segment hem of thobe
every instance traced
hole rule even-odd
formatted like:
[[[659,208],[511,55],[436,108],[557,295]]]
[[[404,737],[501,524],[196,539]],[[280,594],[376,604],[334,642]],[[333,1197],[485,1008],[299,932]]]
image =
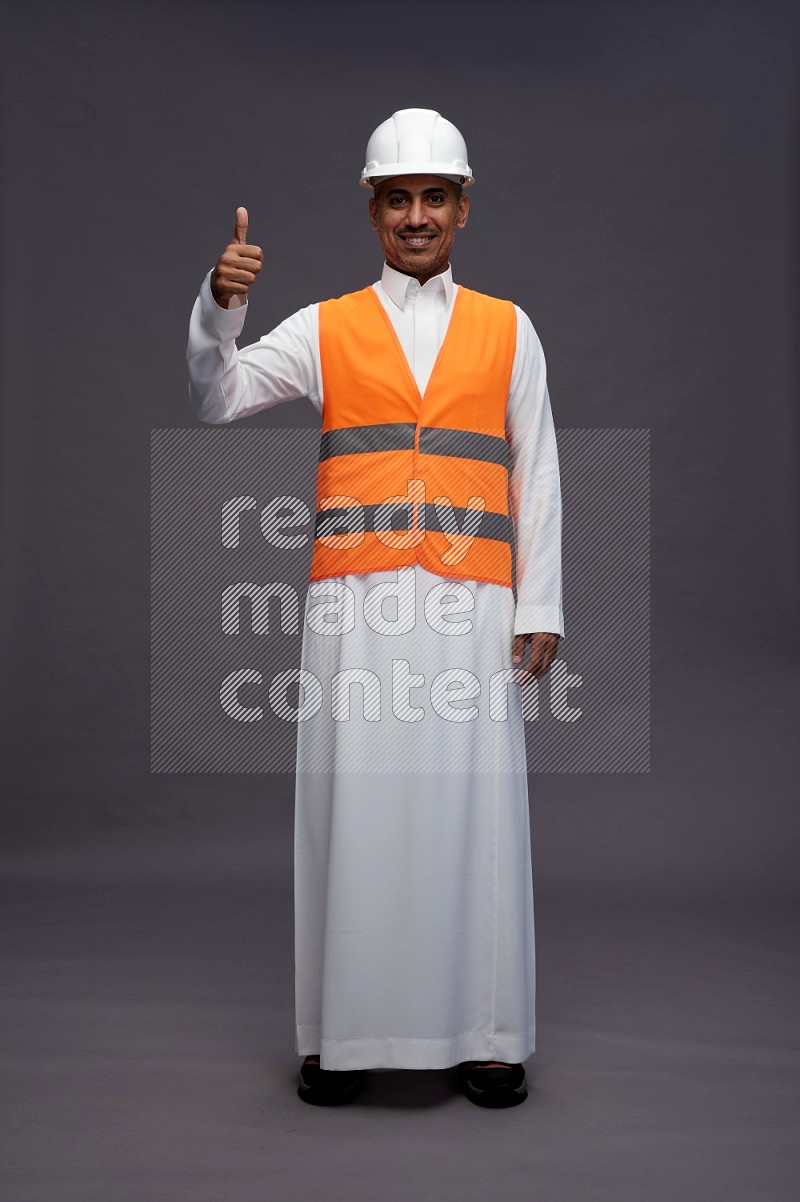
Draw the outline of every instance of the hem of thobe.
[[[495,1060],[505,1063],[522,1063],[535,1052],[535,1023],[526,1034],[507,1033],[466,1032],[454,1037],[439,1039],[385,1037],[348,1040],[320,1039],[320,1029],[308,1026],[296,1028],[296,1051],[301,1056],[320,1055],[320,1069],[339,1071],[366,1069],[446,1069],[468,1060]]]

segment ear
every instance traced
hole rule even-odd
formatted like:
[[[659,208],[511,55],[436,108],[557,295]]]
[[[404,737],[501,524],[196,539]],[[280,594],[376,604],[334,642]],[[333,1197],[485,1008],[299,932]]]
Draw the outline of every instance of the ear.
[[[378,231],[377,214],[377,202],[374,196],[371,196],[368,201],[371,227],[374,231]]]
[[[461,229],[466,227],[469,211],[470,200],[468,196],[462,194],[458,202],[458,214],[456,224],[457,228]]]

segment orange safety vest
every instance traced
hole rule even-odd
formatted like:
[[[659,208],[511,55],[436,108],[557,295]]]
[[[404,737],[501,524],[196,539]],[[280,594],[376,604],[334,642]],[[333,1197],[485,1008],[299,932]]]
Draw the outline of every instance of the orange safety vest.
[[[505,416],[516,343],[516,316],[513,304],[459,286],[447,332],[424,393],[420,392],[387,313],[372,286],[319,304],[319,333],[323,396],[323,415],[317,476],[315,533],[310,574],[311,581],[347,574],[389,570],[417,563],[443,577],[488,581],[512,587],[511,522],[508,503],[509,463]]]

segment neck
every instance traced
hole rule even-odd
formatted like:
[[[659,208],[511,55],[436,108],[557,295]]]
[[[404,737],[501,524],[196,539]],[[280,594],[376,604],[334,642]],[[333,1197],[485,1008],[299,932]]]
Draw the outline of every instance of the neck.
[[[392,264],[387,261],[387,265],[400,274],[416,279],[422,286],[435,276],[443,274],[448,270],[450,266],[449,262],[442,267],[439,271],[427,273],[419,273],[404,271],[403,269]]]

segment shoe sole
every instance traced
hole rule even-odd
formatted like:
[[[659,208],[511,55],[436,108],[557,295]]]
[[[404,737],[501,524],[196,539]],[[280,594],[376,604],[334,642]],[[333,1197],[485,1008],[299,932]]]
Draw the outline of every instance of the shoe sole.
[[[520,1104],[526,1100],[528,1093],[526,1077],[517,1087],[506,1086],[498,1086],[482,1089],[474,1085],[470,1079],[466,1078],[462,1083],[462,1091],[471,1103],[488,1108],[507,1108]]]
[[[360,1092],[364,1080],[357,1080],[348,1085],[335,1090],[329,1089],[320,1089],[306,1083],[301,1078],[297,1092],[299,1097],[305,1102],[316,1105],[331,1106],[346,1104],[356,1099]]]

